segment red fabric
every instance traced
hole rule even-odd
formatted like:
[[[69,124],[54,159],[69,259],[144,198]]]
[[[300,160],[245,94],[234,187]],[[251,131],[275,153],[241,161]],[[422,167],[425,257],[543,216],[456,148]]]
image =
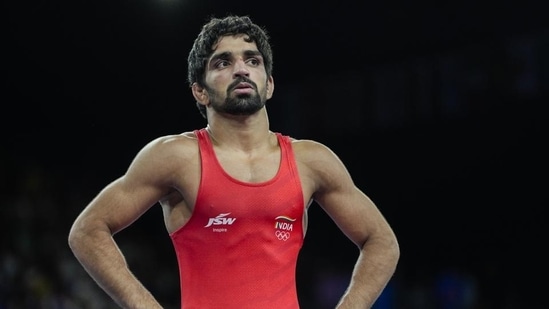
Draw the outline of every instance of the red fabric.
[[[225,173],[216,158],[207,131],[203,129],[195,131],[200,149],[202,170],[200,187],[192,216],[185,226],[170,235],[176,252],[180,270],[181,298],[181,309],[262,309],[266,308],[287,309],[299,309],[295,279],[298,254],[303,244],[303,222],[304,208],[302,192],[290,139],[276,132],[281,151],[281,161],[278,173],[271,180],[261,183],[246,183],[235,179]]]

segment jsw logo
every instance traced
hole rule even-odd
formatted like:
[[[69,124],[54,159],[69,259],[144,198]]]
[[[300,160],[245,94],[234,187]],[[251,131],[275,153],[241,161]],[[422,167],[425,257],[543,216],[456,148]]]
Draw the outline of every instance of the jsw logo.
[[[204,226],[207,227],[208,227],[212,225],[232,225],[236,219],[237,218],[224,218],[230,214],[231,213],[223,213],[225,214],[220,214],[216,217],[214,218],[210,218],[207,225]]]

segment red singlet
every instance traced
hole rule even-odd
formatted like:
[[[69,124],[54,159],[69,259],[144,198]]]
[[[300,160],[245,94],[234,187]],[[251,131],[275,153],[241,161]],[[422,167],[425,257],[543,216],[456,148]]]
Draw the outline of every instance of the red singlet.
[[[276,176],[266,182],[258,183],[247,183],[234,179],[225,172],[217,160],[208,134],[205,129],[195,131],[198,141],[201,158],[201,180],[193,213],[188,222],[181,228],[170,235],[177,255],[180,277],[182,309],[299,309],[296,287],[296,262],[304,239],[303,224],[304,207],[302,191],[294,156],[289,137],[276,133],[281,151],[281,163]]]

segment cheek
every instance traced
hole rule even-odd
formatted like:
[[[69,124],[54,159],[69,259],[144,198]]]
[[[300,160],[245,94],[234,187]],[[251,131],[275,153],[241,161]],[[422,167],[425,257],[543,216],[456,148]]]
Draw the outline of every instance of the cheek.
[[[211,74],[206,77],[206,82],[210,87],[219,88],[227,84],[227,80],[231,80],[225,76],[221,74]]]

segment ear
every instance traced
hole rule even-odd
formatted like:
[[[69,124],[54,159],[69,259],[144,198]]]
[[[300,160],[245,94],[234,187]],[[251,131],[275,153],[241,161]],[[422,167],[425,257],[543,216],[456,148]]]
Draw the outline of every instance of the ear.
[[[193,83],[191,89],[192,89],[192,93],[197,102],[203,105],[208,105],[209,103],[209,97],[206,89],[198,84],[197,83]]]
[[[274,88],[274,79],[272,75],[268,78],[266,86],[267,94],[267,99],[269,99],[273,96]]]

